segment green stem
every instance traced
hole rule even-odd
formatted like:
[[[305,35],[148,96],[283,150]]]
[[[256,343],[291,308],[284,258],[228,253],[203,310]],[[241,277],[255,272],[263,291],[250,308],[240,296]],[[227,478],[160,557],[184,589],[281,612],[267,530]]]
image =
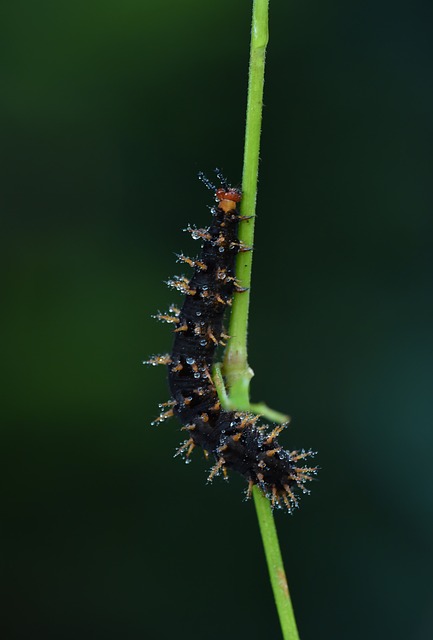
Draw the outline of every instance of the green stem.
[[[248,91],[242,188],[241,215],[253,217],[241,222],[239,226],[239,240],[249,247],[253,246],[256,204],[263,95],[266,46],[268,42],[268,0],[254,0],[251,36]],[[236,267],[236,275],[242,287],[247,288],[245,292],[236,294],[230,317],[229,333],[231,337],[225,352],[224,371],[231,395],[242,401],[249,401],[249,386],[253,373],[248,365],[247,356],[247,331],[252,265],[252,251],[238,253]]]
[[[259,403],[249,403],[249,409],[257,415],[263,416],[263,417],[272,421],[281,424],[290,422],[290,416],[284,414],[269,407],[263,402]]]
[[[263,100],[265,57],[268,40],[268,10],[269,0],[254,0],[252,21],[244,159],[242,186],[243,196],[241,206],[241,214],[251,218],[241,221],[239,229],[239,240],[249,247],[253,247],[261,127]],[[249,388],[253,372],[248,364],[247,353],[247,333],[252,265],[252,251],[238,253],[236,267],[236,276],[241,286],[249,290],[235,294],[230,318],[229,333],[231,337],[226,348],[223,366],[224,374],[229,390],[229,395],[225,390],[224,383],[219,365],[214,368],[214,380],[217,386],[224,407],[255,411],[277,422],[284,422],[288,418],[262,404],[250,405]],[[282,560],[276,529],[270,504],[256,485],[253,494],[269,572],[284,640],[299,640],[294,614]]]
[[[277,411],[269,407],[264,403],[252,403],[247,400],[244,406],[240,406],[239,402],[233,403],[229,396],[225,387],[224,378],[222,372],[222,367],[221,363],[217,363],[213,366],[212,377],[218,392],[219,398],[225,410],[243,410],[255,412],[254,414],[262,416],[274,422],[282,424],[290,422],[290,416]]]
[[[277,533],[270,504],[268,500],[257,486],[254,486],[253,493],[263,544],[276,604],[284,639],[289,640],[299,640],[299,637],[289,591],[278,539]]]

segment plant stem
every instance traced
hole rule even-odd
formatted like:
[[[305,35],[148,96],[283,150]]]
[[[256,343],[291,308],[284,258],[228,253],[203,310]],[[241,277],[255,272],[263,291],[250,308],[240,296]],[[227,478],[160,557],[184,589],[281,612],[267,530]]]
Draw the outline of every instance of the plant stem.
[[[299,637],[289,591],[278,539],[277,531],[275,525],[270,504],[268,500],[257,486],[254,486],[253,493],[263,544],[276,604],[284,639],[287,640],[299,640]]]
[[[241,205],[241,215],[253,216],[239,224],[239,240],[249,247],[253,246],[257,188],[263,97],[265,58],[268,35],[268,0],[254,0],[251,35],[248,91],[242,188],[243,194]],[[231,395],[239,401],[249,403],[249,386],[253,373],[248,365],[247,356],[247,331],[252,265],[252,251],[240,253],[237,258],[236,267],[236,275],[242,287],[249,289],[236,295],[230,317],[229,333],[231,337],[225,352],[224,371]]]
[[[263,100],[265,57],[268,40],[268,10],[269,0],[254,0],[252,23],[244,159],[242,186],[243,196],[241,206],[241,214],[252,218],[241,221],[239,229],[239,240],[249,247],[253,246],[257,188],[260,141]],[[229,333],[231,337],[226,348],[223,366],[224,374],[229,390],[227,395],[219,366],[214,368],[214,380],[218,387],[222,403],[227,408],[257,411],[278,422],[283,422],[288,418],[270,409],[264,404],[250,405],[249,388],[253,373],[248,364],[247,353],[247,334],[252,264],[252,251],[238,253],[236,267],[236,276],[241,286],[249,289],[245,292],[235,294],[230,318]],[[253,490],[253,495],[272,586],[284,640],[299,640],[294,614],[289,592],[272,511],[269,502],[256,485]]]

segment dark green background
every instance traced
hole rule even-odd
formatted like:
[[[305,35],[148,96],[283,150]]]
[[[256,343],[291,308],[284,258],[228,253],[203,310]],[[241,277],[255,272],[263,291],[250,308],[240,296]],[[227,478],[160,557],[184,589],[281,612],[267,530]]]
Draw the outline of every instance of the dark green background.
[[[102,0],[66,2],[15,0],[3,6],[1,19],[2,221],[2,330],[3,408],[2,591],[4,640],[39,637],[62,639],[268,639],[280,637],[252,504],[243,502],[241,478],[206,486],[206,466],[198,452],[188,468],[172,456],[182,437],[175,420],[151,429],[158,403],[167,399],[165,371],[141,366],[146,356],[170,349],[170,331],[149,317],[176,299],[161,283],[178,270],[173,252],[197,248],[181,230],[188,223],[207,224],[209,195],[195,175],[220,165],[234,183],[241,175],[251,2]],[[272,0],[249,345],[254,397],[291,414],[293,421],[283,440],[289,448],[304,446],[319,450],[320,478],[296,515],[275,514],[302,640],[426,639],[433,634],[432,554],[433,496],[431,479],[433,358],[432,243],[432,8],[420,2]]]

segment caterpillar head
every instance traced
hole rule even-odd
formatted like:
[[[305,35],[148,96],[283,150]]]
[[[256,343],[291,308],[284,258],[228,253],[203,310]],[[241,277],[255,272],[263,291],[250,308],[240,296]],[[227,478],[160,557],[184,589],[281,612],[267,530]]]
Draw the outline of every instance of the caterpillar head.
[[[241,201],[242,195],[240,189],[234,188],[229,188],[227,189],[222,187],[215,190],[215,198],[218,203],[218,207],[227,213],[236,209],[237,203]]]

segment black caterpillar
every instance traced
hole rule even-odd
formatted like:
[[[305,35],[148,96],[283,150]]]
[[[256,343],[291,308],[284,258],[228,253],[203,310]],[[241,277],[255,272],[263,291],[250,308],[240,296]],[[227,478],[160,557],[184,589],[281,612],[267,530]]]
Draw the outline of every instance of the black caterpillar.
[[[210,472],[209,481],[222,471],[226,477],[228,468],[242,474],[248,481],[247,498],[257,483],[275,507],[286,506],[290,512],[298,506],[297,489],[309,494],[304,484],[316,473],[317,467],[296,467],[299,461],[313,455],[312,451],[286,451],[278,443],[277,437],[286,425],[279,425],[270,430],[268,426],[257,426],[258,416],[242,411],[223,411],[211,373],[216,348],[230,337],[224,333],[223,321],[226,308],[231,305],[234,292],[243,292],[235,277],[235,258],[239,252],[251,250],[239,241],[237,235],[239,221],[243,218],[236,208],[242,197],[241,191],[230,186],[218,170],[216,171],[222,187],[217,189],[201,172],[198,176],[215,195],[216,205],[211,208],[213,220],[207,229],[187,228],[193,238],[202,240],[201,254],[196,260],[180,254],[177,259],[193,268],[192,278],[176,277],[166,283],[186,296],[181,310],[172,305],[168,314],[157,314],[156,319],[175,324],[172,354],[153,356],[146,364],[166,364],[172,400],[161,405],[162,413],[153,423],[158,423],[174,415],[178,417],[189,437],[177,451],[188,458],[196,446],[202,447],[207,457],[210,453],[216,461]]]

